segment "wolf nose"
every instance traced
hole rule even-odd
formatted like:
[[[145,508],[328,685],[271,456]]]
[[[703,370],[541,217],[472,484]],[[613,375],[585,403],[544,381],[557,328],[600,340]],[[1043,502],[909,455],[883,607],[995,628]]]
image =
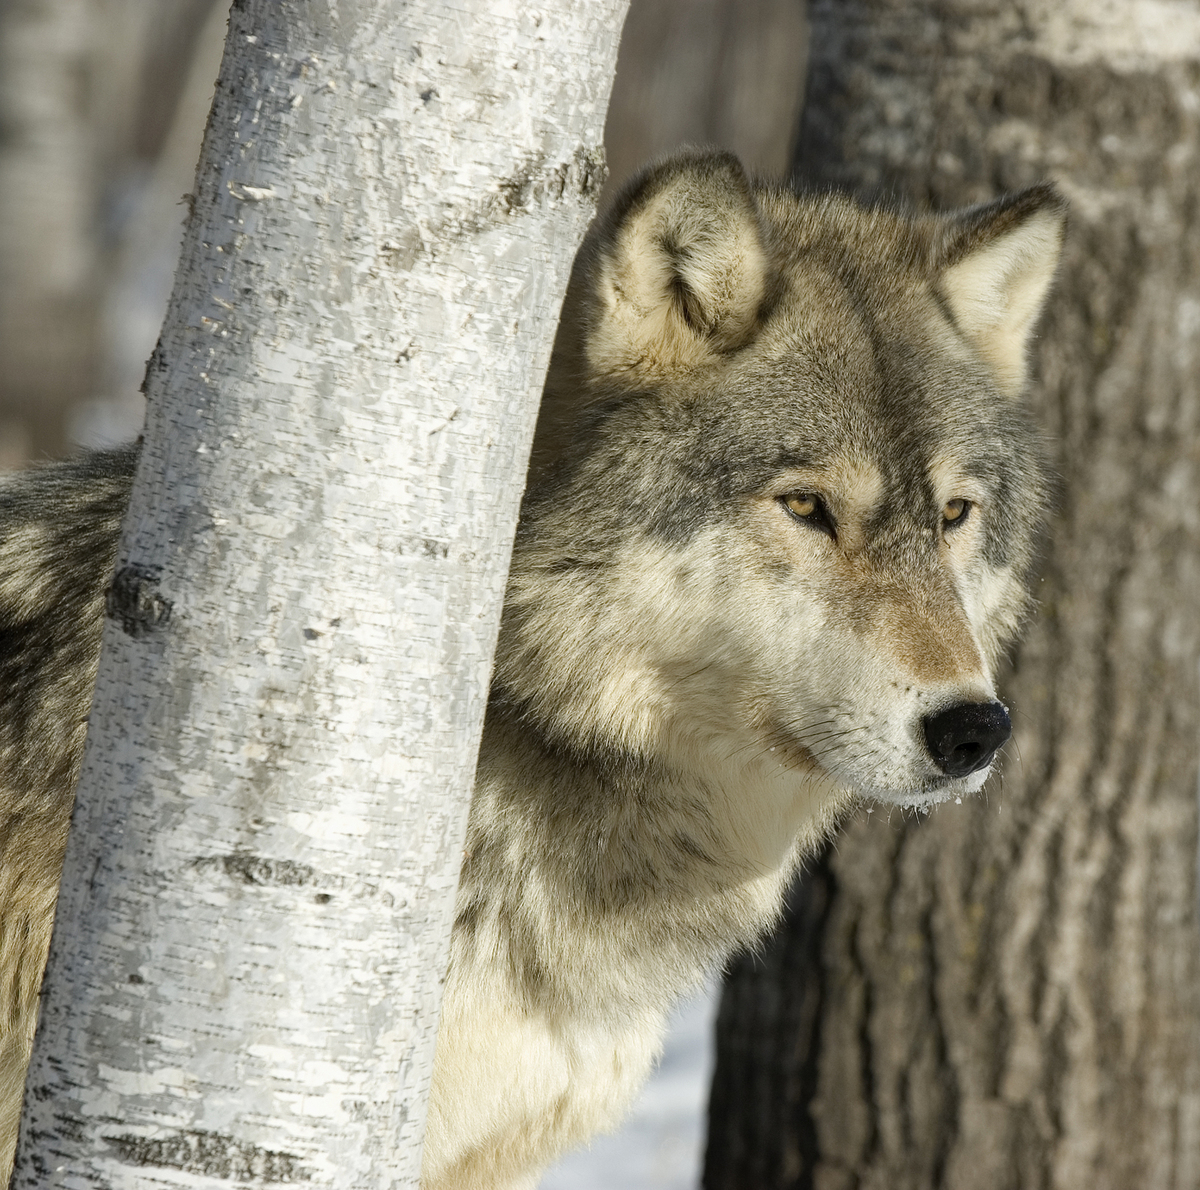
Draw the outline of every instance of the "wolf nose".
[[[990,764],[996,750],[1011,736],[1011,722],[1006,708],[996,700],[988,703],[963,702],[922,720],[927,747],[936,763],[948,776],[963,777]]]

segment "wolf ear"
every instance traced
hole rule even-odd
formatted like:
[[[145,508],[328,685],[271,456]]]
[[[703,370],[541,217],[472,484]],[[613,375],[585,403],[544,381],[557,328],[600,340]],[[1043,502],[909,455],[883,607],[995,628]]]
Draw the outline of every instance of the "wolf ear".
[[[970,209],[951,218],[945,230],[940,260],[942,292],[957,325],[990,366],[1003,393],[1018,396],[1027,380],[1026,358],[1028,342],[1057,267],[1065,228],[1066,203],[1051,184],[1045,183],[986,205]]]
[[[585,347],[590,369],[608,376],[625,374],[642,381],[704,364],[751,341],[766,292],[768,269],[753,192],[738,159],[730,153],[691,151],[651,166],[624,191],[597,235],[593,273],[593,304]]]

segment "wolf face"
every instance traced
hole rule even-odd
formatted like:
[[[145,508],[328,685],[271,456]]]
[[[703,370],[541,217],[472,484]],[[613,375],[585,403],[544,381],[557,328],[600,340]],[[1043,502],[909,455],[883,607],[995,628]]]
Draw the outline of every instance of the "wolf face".
[[[750,185],[732,156],[693,152],[648,169],[592,231],[576,264],[547,383],[513,560],[471,815],[432,1092],[422,1184],[428,1190],[535,1185],[537,1170],[564,1148],[617,1121],[651,1063],[664,1015],[676,997],[733,949],[751,942],[774,922],[795,868],[857,800],[920,806],[980,789],[1010,723],[992,685],[996,660],[1027,612],[1026,579],[1046,498],[1038,438],[1019,402],[1026,344],[1055,267],[1063,226],[1062,203],[1048,186],[949,217],[913,219],[839,198]]]
[[[993,687],[994,664],[1027,613],[1026,578],[1046,496],[1037,436],[1017,398],[1024,382],[1026,343],[1055,268],[1063,226],[1062,201],[1046,186],[950,217],[912,219],[838,198],[750,188],[734,158],[713,153],[677,159],[645,173],[593,235],[581,256],[552,371],[514,565],[496,679],[552,737],[688,764],[679,747],[743,755],[765,753],[782,766],[886,803],[925,804],[979,790],[1010,725]]]
[[[1037,436],[1019,402],[1027,342],[1057,263],[1063,204],[1047,186],[953,216],[911,218],[849,201],[751,185],[730,155],[692,152],[648,169],[595,227],[578,259],[551,367],[513,559],[459,887],[423,1161],[423,1190],[529,1189],[556,1154],[617,1121],[653,1062],[665,1015],[678,995],[773,924],[795,868],[857,800],[922,805],[979,789],[1010,726],[992,685],[996,660],[1027,612],[1026,580],[1046,497]],[[99,644],[104,600],[135,456],[122,451],[13,480],[0,493],[0,833],[7,841],[0,878],[0,1046],[0,1175],[10,1158]]]

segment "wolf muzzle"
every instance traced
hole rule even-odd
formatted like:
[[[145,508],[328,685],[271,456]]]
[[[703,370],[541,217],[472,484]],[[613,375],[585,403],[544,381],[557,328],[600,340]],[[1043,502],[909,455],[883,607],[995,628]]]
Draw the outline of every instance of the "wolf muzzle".
[[[998,700],[985,703],[967,702],[956,704],[923,720],[924,734],[929,751],[935,762],[944,773],[952,777],[964,777],[989,765],[997,749],[1007,741],[1011,734],[1011,721],[1006,709]]]

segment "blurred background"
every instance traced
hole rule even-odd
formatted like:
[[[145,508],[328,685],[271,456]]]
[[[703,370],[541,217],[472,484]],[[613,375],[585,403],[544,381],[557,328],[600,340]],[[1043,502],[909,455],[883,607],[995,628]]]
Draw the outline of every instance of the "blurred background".
[[[133,439],[142,429],[143,407],[139,389],[171,289],[194,171],[222,52],[229,0],[0,0],[0,469]],[[753,172],[786,175],[803,94],[806,35],[804,0],[631,0],[606,129],[610,195],[648,159],[684,144],[716,144],[736,151]],[[564,1160],[546,1176],[542,1190],[687,1190],[699,1184],[716,990],[711,987],[680,1007],[659,1071],[625,1129]]]
[[[229,0],[0,0],[0,469],[136,437],[142,425],[141,379],[169,297],[195,165],[223,46]],[[711,143],[734,149],[753,171],[786,174],[803,88],[805,25],[803,0],[633,0],[624,34],[606,131],[611,193],[647,159],[685,143]]]

